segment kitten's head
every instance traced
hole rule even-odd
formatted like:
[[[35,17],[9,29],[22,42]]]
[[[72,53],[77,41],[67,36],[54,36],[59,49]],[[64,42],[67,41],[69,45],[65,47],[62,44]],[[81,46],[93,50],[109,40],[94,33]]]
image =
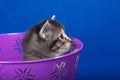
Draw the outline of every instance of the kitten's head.
[[[55,52],[56,53],[60,53],[58,56],[62,53],[67,52],[69,49],[71,45],[71,41],[72,41],[66,34],[64,30],[64,26],[60,23],[52,19],[48,19],[46,20],[45,20],[43,25],[40,30],[38,34],[39,34],[40,38],[41,38],[48,42],[51,42],[50,47],[51,51]]]

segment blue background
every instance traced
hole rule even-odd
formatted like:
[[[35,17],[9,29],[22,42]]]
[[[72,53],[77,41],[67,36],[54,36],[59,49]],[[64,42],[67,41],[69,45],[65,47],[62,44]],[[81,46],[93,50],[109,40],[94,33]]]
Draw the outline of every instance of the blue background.
[[[18,32],[22,32],[24,31],[34,24],[42,19],[47,18],[48,18],[55,13],[57,17],[56,17],[58,21],[62,22],[65,26],[66,31],[68,35],[73,36],[79,39],[84,43],[84,47],[81,52],[80,55],[80,59],[78,68],[77,73],[77,80],[86,80],[90,79],[95,80],[101,80],[106,79],[113,80],[120,79],[120,0],[0,0],[0,33]]]

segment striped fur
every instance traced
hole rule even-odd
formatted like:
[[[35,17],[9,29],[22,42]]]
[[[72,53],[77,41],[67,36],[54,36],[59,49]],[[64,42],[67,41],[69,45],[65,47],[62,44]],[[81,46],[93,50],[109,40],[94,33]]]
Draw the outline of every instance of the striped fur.
[[[69,49],[71,45],[71,39],[65,34],[64,30],[64,26],[60,23],[54,20],[49,19],[45,19],[47,20],[44,20],[38,23],[31,28],[25,32],[25,35],[22,41],[23,50],[24,54],[24,59],[27,60],[32,60],[44,58],[57,57],[63,55],[63,53],[67,52]]]

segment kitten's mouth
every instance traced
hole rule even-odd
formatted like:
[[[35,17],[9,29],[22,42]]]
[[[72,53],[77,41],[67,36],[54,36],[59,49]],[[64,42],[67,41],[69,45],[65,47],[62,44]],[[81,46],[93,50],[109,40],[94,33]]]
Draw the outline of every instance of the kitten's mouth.
[[[68,42],[73,43],[73,41],[71,40]]]

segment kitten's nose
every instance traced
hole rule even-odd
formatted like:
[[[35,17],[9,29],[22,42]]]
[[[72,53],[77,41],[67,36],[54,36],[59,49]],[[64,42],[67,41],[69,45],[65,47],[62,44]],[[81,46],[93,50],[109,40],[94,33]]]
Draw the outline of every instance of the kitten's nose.
[[[68,41],[71,43],[72,43],[72,41],[69,37]]]

